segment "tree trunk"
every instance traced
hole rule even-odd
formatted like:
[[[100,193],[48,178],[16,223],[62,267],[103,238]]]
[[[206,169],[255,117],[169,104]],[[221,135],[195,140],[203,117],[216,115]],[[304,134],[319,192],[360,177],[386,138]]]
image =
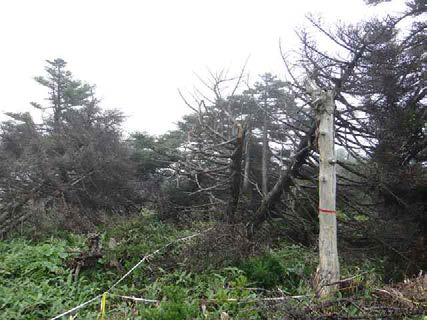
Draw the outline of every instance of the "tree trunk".
[[[231,223],[235,222],[235,215],[237,210],[240,197],[241,185],[242,166],[243,148],[244,141],[245,131],[241,126],[237,126],[237,135],[235,144],[235,148],[231,157],[231,175],[230,198],[227,208],[226,213],[226,219]]]
[[[256,212],[250,225],[250,234],[254,233],[259,226],[268,219],[270,209],[271,211],[280,200],[282,194],[288,192],[293,184],[292,179],[298,172],[301,167],[305,162],[310,152],[310,148],[309,147],[312,143],[315,130],[315,124],[312,125],[305,137],[303,138],[298,146],[295,154],[291,159],[291,163],[284,172],[282,172],[280,177],[268,194],[265,196]]]
[[[268,164],[269,160],[268,153],[268,118],[267,114],[264,115],[263,134],[262,165],[262,192],[265,198],[266,194],[267,196],[268,190]]]
[[[316,105],[318,121],[319,121],[318,133],[319,165],[319,226],[320,230],[319,235],[319,259],[317,293],[323,298],[330,296],[337,290],[337,283],[340,279],[337,243],[336,200],[336,179],[335,166],[336,162],[334,144],[334,113],[335,109],[334,98],[334,93],[330,91],[325,93],[322,92]]]
[[[242,191],[244,192],[248,192],[249,188],[249,184],[250,166],[251,149],[250,146],[250,134],[247,133],[246,135],[245,148],[245,158],[244,177]],[[250,132],[249,129],[248,132]]]

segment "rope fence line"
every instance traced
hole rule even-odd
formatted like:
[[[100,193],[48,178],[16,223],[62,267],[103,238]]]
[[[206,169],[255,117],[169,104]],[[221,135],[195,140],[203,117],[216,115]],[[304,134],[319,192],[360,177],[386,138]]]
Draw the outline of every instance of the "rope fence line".
[[[101,298],[102,296],[102,294],[99,295],[77,306],[70,309],[69,310],[62,313],[50,319],[53,320],[58,319],[71,313],[78,310],[95,301]]]
[[[135,302],[148,303],[154,303],[156,304],[160,302],[160,300],[150,299],[141,298],[132,296],[124,296],[112,294],[110,294],[114,297],[119,297],[123,299],[137,301]]]
[[[110,293],[110,291],[118,285],[143,263],[147,261],[154,256],[164,250],[176,243],[187,241],[206,233],[213,229],[212,227],[205,230],[183,238],[176,239],[161,247],[151,253],[146,255],[136,264],[110,287],[109,289],[98,295],[50,319],[51,320],[55,320],[79,310],[96,301],[101,300],[101,320],[105,313],[105,303],[106,295],[108,294],[115,297],[142,303],[151,304],[157,304],[161,302],[160,300],[150,299],[139,297],[120,295]],[[294,299],[298,300],[306,298],[312,298],[315,296],[311,294],[306,295],[290,296],[286,296],[282,291],[280,296],[262,298],[258,299],[254,298],[242,299],[231,298],[227,299],[227,302],[232,302],[240,304],[263,302],[280,302],[289,299]],[[427,304],[420,302],[413,301],[409,299],[402,297],[405,301],[410,302],[419,307],[426,308]],[[205,300],[204,303],[217,303],[216,299]],[[244,288],[246,289],[259,290],[259,288]],[[382,292],[386,290],[377,289],[377,290]],[[389,291],[385,293],[391,294]]]
[[[308,294],[310,295],[287,296],[260,298],[256,299],[252,298],[244,299],[246,298],[229,298],[224,301],[227,302],[233,302],[239,304],[244,304],[260,302],[266,302],[285,301],[291,299],[301,299],[309,297],[314,297],[315,295]],[[156,304],[161,302],[160,300],[140,298],[140,297],[118,295],[114,294],[110,294],[111,296],[128,300],[132,300],[136,302],[147,303],[145,304],[151,303]],[[220,301],[217,299],[211,299],[207,300],[201,299],[204,303],[217,303]]]
[[[183,242],[199,236],[213,229],[212,227],[200,232],[196,233],[192,235],[174,240],[163,246],[151,253],[145,256],[127,272],[118,280],[107,290],[101,294],[98,295],[86,301],[81,304],[70,309],[50,319],[51,320],[55,320],[72,313],[100,299],[108,293],[125,279],[136,269],[143,263],[147,261],[154,256],[172,245],[179,242]],[[146,299],[127,296],[119,296],[126,299],[131,299],[142,302],[150,303],[159,302],[156,300],[152,300]]]

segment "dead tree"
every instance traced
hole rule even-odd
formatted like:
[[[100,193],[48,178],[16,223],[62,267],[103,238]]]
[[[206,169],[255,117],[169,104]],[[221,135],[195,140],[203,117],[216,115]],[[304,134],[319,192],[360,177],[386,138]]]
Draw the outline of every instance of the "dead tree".
[[[226,217],[231,221],[235,221],[235,215],[237,210],[241,192],[242,180],[242,161],[244,146],[244,142],[246,130],[240,126],[237,126],[237,134],[235,142],[235,148],[232,153],[230,158],[231,160],[230,170],[231,176],[231,184],[230,188],[231,194],[227,207],[227,213]]]
[[[318,151],[319,155],[319,223],[319,264],[316,277],[316,290],[320,297],[324,298],[330,296],[336,291],[338,282],[340,278],[337,242],[336,198],[336,174],[335,169],[336,161],[335,157],[334,120],[335,104],[334,99],[335,95],[332,90],[327,91],[323,91],[312,81],[307,88],[312,97],[317,122],[317,126],[315,137],[315,147]]]
[[[195,99],[196,107],[192,104],[181,94],[184,101],[195,113],[191,127],[191,132],[188,136],[188,140],[184,147],[185,160],[180,163],[181,170],[179,174],[184,175],[193,180],[198,188],[193,194],[200,193],[205,195],[209,200],[209,206],[223,213],[223,220],[232,223],[236,221],[243,183],[244,169],[244,160],[247,126],[246,120],[240,118],[240,113],[232,108],[230,101],[240,82],[242,74],[238,77],[231,95],[223,98],[221,85],[231,82],[222,73],[212,76],[212,83],[203,82],[214,96],[212,100],[200,94]]]

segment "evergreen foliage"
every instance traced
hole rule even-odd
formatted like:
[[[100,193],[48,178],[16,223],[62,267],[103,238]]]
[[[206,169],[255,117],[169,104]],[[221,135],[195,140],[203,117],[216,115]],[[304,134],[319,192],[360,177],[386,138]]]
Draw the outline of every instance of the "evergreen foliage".
[[[104,109],[93,86],[75,78],[63,59],[46,60],[45,74],[34,78],[47,92],[45,101],[30,103],[43,116],[39,122],[31,113],[8,112],[8,120],[0,122],[0,319],[46,319],[104,292],[126,271],[130,270],[145,254],[156,253],[107,294],[107,319],[114,319],[307,319],[331,319],[394,316],[398,318],[426,314],[427,266],[427,198],[426,77],[427,25],[420,17],[427,12],[425,0],[410,0],[404,13],[382,19],[373,19],[355,24],[342,24],[327,30],[321,20],[308,15],[311,28],[299,30],[300,49],[284,56],[287,82],[270,73],[261,74],[253,83],[244,83],[245,69],[234,79],[222,71],[201,82],[206,89],[180,95],[192,111],[178,122],[177,129],[156,137],[142,130],[125,136],[123,126],[124,116],[121,111]],[[337,166],[336,211],[342,276],[336,298],[326,303],[318,302],[315,290],[317,257],[312,248],[317,246],[319,204],[319,118],[315,112],[323,95],[310,94],[315,87],[333,94],[336,106],[334,128],[338,159],[328,159],[328,164]],[[94,304],[78,311],[78,319],[93,319],[99,316],[98,306]],[[187,242],[173,241],[195,233],[200,237]],[[130,296],[153,300],[146,304],[127,300]],[[366,4],[377,5],[387,0],[365,0]],[[330,48],[322,48],[323,39],[330,42]]]

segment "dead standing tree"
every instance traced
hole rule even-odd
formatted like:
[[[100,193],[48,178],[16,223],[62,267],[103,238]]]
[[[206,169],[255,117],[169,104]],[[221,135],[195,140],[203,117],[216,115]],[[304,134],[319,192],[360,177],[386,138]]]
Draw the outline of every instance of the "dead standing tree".
[[[315,144],[317,142],[317,147],[319,155],[319,252],[319,265],[317,271],[315,288],[320,297],[327,297],[333,294],[337,289],[337,284],[340,279],[340,275],[337,244],[337,221],[335,212],[336,208],[336,177],[335,166],[336,164],[334,143],[335,139],[334,117],[335,107],[335,103],[334,99],[335,95],[333,90],[323,91],[311,81],[307,89],[312,97],[312,105],[315,110],[317,124]]]
[[[223,220],[233,224],[238,220],[236,216],[238,209],[243,181],[243,162],[246,140],[247,125],[238,110],[233,110],[231,100],[242,79],[243,71],[238,78],[230,96],[223,98],[220,87],[230,81],[221,73],[217,75],[212,75],[212,83],[203,82],[214,95],[214,99],[210,99],[199,92],[195,98],[196,108],[181,94],[185,103],[194,111],[196,115],[191,131],[188,135],[188,140],[185,146],[185,161],[180,162],[181,173],[194,180],[199,189],[193,193],[203,193],[208,196],[211,207],[221,208],[224,213]]]
[[[406,251],[413,238],[409,223],[413,221],[413,228],[423,228],[422,202],[416,198],[418,181],[415,177],[423,175],[420,163],[425,159],[425,132],[422,128],[425,117],[425,69],[422,65],[425,60],[425,36],[426,24],[414,21],[409,29],[398,31],[400,21],[408,20],[426,10],[425,4],[422,10],[411,9],[397,17],[388,17],[382,20],[375,19],[358,25],[340,26],[334,31],[328,31],[318,19],[308,18],[316,30],[336,44],[338,55],[319,48],[308,32],[301,31],[300,35],[303,46],[298,63],[300,70],[294,74],[307,72],[314,73],[316,82],[322,88],[334,89],[337,103],[336,122],[336,144],[344,148],[355,161],[347,167],[345,163],[337,162],[342,169],[352,173],[353,180],[345,195],[343,191],[337,195],[339,203],[348,210],[343,211],[351,220],[354,213],[368,216],[377,228],[385,228],[382,234],[353,220],[353,225],[358,225],[372,239],[378,240],[388,250],[411,263],[401,252]],[[393,234],[392,219],[396,219],[397,224],[406,223],[408,232],[405,241],[397,241]],[[357,195],[363,194],[365,201],[361,202]],[[396,233],[401,237],[404,233],[396,229]],[[420,119],[420,121],[407,121],[407,119]],[[295,87],[299,87],[298,81],[294,81]],[[364,166],[364,172],[360,171],[360,166]],[[425,236],[419,236],[422,242]],[[342,58],[347,56],[353,59]],[[350,188],[354,195],[350,194]]]
[[[311,139],[309,138],[317,126],[313,123],[311,130],[301,142],[294,160],[293,169],[287,170],[283,175],[258,211],[258,224],[268,217],[268,211],[274,208],[274,203],[279,201],[281,193],[288,192],[293,181],[292,177],[311,156],[319,163],[319,220],[320,224],[319,245],[320,262],[318,272],[318,292],[321,297],[329,296],[335,291],[339,276],[339,267],[337,247],[337,234],[335,208],[336,194],[334,142],[342,146],[355,158],[363,164],[377,151],[374,132],[367,124],[366,118],[376,115],[371,105],[353,105],[348,101],[361,101],[360,97],[378,92],[381,98],[381,91],[373,86],[378,83],[370,79],[367,74],[397,69],[392,66],[385,68],[382,60],[376,65],[372,64],[372,56],[387,44],[395,33],[396,25],[406,17],[417,13],[408,12],[397,18],[388,18],[380,22],[375,20],[366,23],[362,26],[343,26],[338,29],[335,35],[324,29],[320,23],[313,18],[309,19],[313,26],[348,53],[349,59],[343,59],[338,56],[330,56],[320,50],[305,31],[300,34],[303,46],[299,62],[300,74],[312,74],[317,84],[326,90],[322,92],[317,85],[309,90],[303,87],[293,72],[289,72],[295,90],[315,109],[319,128]],[[426,93],[425,89],[418,89],[421,72],[415,72],[410,69],[399,80],[400,86],[393,92],[399,92],[405,79],[413,78],[410,88],[414,88],[414,94],[405,96],[410,96],[408,105],[418,112],[416,103],[422,100]],[[412,30],[402,43],[406,45],[425,28],[425,24]],[[306,151],[307,143],[318,140],[318,155]],[[345,204],[354,211],[358,209],[357,199],[346,199]],[[334,99],[341,103],[336,113]],[[358,177],[369,179],[362,174],[352,170]],[[406,46],[398,45],[398,52],[404,51]],[[414,62],[410,66],[417,71],[418,64]],[[346,179],[358,188],[362,185]],[[336,142],[335,139],[334,115],[336,118]],[[412,148],[419,153],[423,148]],[[402,64],[411,60],[402,58]],[[390,119],[390,115],[384,112],[384,116]],[[351,172],[344,164],[338,163]],[[388,110],[392,110],[392,105]]]

